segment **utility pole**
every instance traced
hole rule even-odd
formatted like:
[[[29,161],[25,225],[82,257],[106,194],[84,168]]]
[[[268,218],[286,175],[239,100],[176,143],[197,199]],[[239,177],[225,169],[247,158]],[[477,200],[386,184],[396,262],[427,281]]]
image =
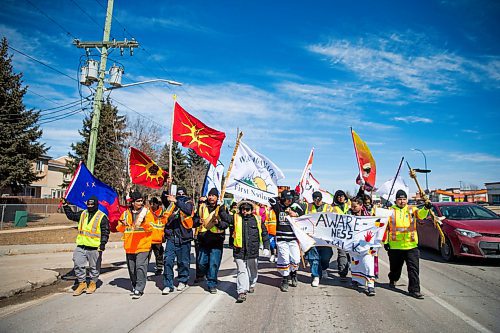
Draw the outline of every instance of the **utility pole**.
[[[100,117],[104,88],[104,81],[105,77],[108,52],[108,48],[120,48],[121,52],[125,48],[129,48],[132,55],[133,51],[133,48],[139,46],[138,42],[132,39],[131,41],[126,40],[122,41],[109,41],[112,20],[113,6],[113,0],[108,0],[104,31],[103,40],[99,42],[85,42],[76,40],[72,43],[78,48],[84,48],[87,52],[91,48],[100,48],[101,57],[99,70],[98,74],[97,87],[94,100],[93,109],[92,124],[90,132],[89,145],[87,161],[87,168],[93,173],[95,164],[96,150],[98,135]]]

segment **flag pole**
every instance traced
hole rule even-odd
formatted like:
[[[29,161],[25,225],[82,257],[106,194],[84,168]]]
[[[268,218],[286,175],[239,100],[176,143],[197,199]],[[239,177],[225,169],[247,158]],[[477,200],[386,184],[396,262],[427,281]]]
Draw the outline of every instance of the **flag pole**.
[[[236,142],[232,157],[226,174],[219,198],[223,203],[223,199],[225,194],[227,184],[227,180],[228,180],[231,173],[235,157],[240,144],[240,141],[243,135],[243,132],[239,132],[237,136]],[[214,218],[209,220],[206,224],[205,227],[207,230],[211,228],[215,222],[217,216],[219,211],[220,205],[217,205],[216,212],[215,210]]]
[[[299,187],[301,191],[300,196],[302,199],[303,197],[303,192],[302,183],[304,179],[306,173],[307,167],[311,164],[312,166],[312,161],[314,152],[314,147],[312,147],[310,154],[308,158],[305,166],[302,173],[301,177],[299,181]],[[309,163],[310,161],[311,163]]]
[[[171,124],[171,128],[169,148],[169,176],[167,176],[171,179],[173,179],[172,169],[173,159],[172,155],[173,137],[173,130],[174,120],[176,101],[176,96],[175,94],[171,97],[173,97],[174,105],[172,111]],[[168,191],[170,194],[170,189],[172,184],[171,181],[169,185],[168,183]]]
[[[397,170],[397,172],[393,180],[393,182],[390,189],[386,202],[386,207],[388,207],[388,203],[390,198],[390,196],[394,187],[395,183],[400,171],[402,164],[404,160],[404,156],[403,156],[400,162],[399,166]]]

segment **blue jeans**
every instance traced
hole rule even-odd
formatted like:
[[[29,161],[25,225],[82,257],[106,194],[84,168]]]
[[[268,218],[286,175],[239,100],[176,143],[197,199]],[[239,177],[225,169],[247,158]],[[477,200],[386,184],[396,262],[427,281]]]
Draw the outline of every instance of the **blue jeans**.
[[[217,287],[217,277],[222,257],[223,248],[206,248],[200,245],[199,252],[199,257],[198,266],[200,271],[199,274],[201,277],[206,275],[207,279],[207,286],[209,289]]]
[[[313,278],[316,277],[322,278],[322,271],[328,269],[331,258],[333,255],[333,249],[330,247],[325,247],[314,247],[309,250],[306,254],[306,258],[307,258],[310,264],[311,268],[311,274]]]
[[[173,240],[168,239],[166,243],[166,247],[164,255],[164,268],[163,281],[164,287],[173,288],[174,273],[173,272],[174,260],[177,259],[178,280],[180,284],[181,283],[187,284],[189,278],[190,260],[190,256],[191,242],[187,242],[182,244],[175,244]]]

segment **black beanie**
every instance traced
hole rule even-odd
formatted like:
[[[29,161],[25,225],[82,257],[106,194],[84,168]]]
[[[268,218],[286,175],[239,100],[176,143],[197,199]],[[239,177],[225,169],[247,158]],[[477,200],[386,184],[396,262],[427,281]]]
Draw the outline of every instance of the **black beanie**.
[[[219,195],[219,191],[215,188],[211,188],[210,191],[209,191],[207,196],[209,196],[213,195],[218,197]]]
[[[130,194],[130,198],[132,201],[133,202],[144,197],[142,195],[140,192],[136,191]]]
[[[316,198],[322,199],[322,193],[320,191],[317,191],[313,192],[312,196],[313,200]]]
[[[405,198],[407,198],[407,195],[405,191],[400,189],[400,191],[399,189],[396,193],[396,199]]]

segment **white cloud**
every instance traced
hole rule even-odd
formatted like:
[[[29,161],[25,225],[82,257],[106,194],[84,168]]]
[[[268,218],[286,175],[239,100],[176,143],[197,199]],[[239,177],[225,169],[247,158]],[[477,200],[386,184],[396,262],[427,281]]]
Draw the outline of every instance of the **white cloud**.
[[[407,116],[403,117],[396,117],[392,118],[393,120],[408,123],[419,123],[417,122],[426,123],[432,123],[433,121],[432,119],[428,118],[421,117],[415,116]]]
[[[464,162],[485,163],[499,163],[500,161],[500,157],[484,153],[469,153],[465,152],[463,153],[450,153],[449,156],[454,160]]]

